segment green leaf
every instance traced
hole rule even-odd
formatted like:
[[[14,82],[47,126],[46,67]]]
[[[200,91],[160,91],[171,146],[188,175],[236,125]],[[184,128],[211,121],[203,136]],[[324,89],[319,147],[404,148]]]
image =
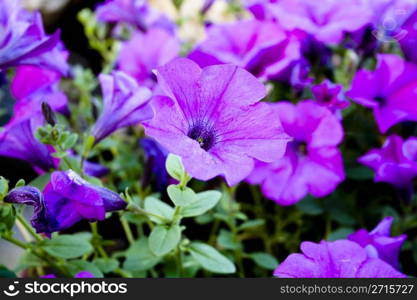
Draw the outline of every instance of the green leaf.
[[[346,237],[354,231],[352,228],[343,228],[343,227],[336,230],[329,234],[329,235],[326,240],[331,241],[333,241],[341,239],[346,239]]]
[[[250,220],[243,223],[238,227],[239,232],[240,231],[248,229],[250,229],[262,226],[265,224],[265,221],[261,219],[253,219],[255,220]]]
[[[78,134],[74,133],[73,133],[69,135],[62,144],[62,148],[65,150],[72,149],[70,148],[74,147],[77,142],[78,138]]]
[[[158,256],[162,256],[166,254],[175,248],[178,244],[180,240],[181,236],[181,227],[177,224],[170,227],[165,226],[161,225],[156,226],[152,231],[149,237],[149,248],[154,254]]]
[[[4,177],[0,176],[0,201],[2,201],[4,197],[8,194],[9,187],[8,186],[8,182]]]
[[[271,270],[275,269],[278,265],[278,261],[271,255],[267,253],[259,252],[255,252],[257,253],[251,253],[250,256],[257,265],[261,267],[266,269]]]
[[[301,210],[304,213],[308,215],[313,215],[313,216],[322,214],[324,210],[323,209],[322,207],[314,197],[307,195],[303,200],[296,204],[297,208]]]
[[[144,207],[147,212],[164,217],[168,220],[172,221],[174,214],[174,210],[172,207],[158,199],[153,197],[147,197],[144,202]],[[154,216],[150,216],[150,219],[154,222],[160,224],[164,223],[161,219]]]
[[[221,248],[228,249],[234,250],[239,249],[242,247],[241,242],[234,240],[232,233],[230,231],[223,229],[220,232],[219,236],[217,238],[217,242]]]
[[[112,272],[119,267],[119,263],[117,259],[107,258],[99,258],[97,259],[96,259],[92,262],[104,273],[108,273]]]
[[[4,265],[0,265],[0,278],[17,278],[17,275],[12,271],[7,268]]]
[[[129,247],[129,248],[126,252],[126,259],[123,265],[123,269],[132,272],[139,272],[147,270],[154,267],[162,258],[157,256],[149,249],[149,243],[147,238],[142,237]]]
[[[176,155],[172,154],[169,154],[166,161],[166,169],[169,175],[174,178],[180,181],[184,178],[185,174],[185,170],[180,157]]]
[[[221,198],[222,194],[220,192],[212,190],[214,191],[207,191],[196,194],[196,200],[188,205],[182,208],[181,213],[182,217],[192,217],[199,216],[205,213],[209,210],[216,206]]]
[[[182,188],[178,185],[169,185],[167,189],[167,192],[170,198],[176,206],[186,206],[196,201],[197,201],[197,196],[196,194],[191,188],[187,187]]]
[[[16,183],[15,188],[26,186],[24,185],[26,184],[24,179],[18,179],[20,180]]]
[[[82,271],[87,271],[91,273],[97,278],[103,278],[104,276],[103,274],[98,267],[94,264],[90,262],[82,260],[73,260],[68,262],[68,269],[72,276],[74,276],[78,273]]]
[[[227,274],[235,273],[236,269],[235,265],[227,258],[215,249],[207,244],[196,242],[192,242],[189,248],[190,253],[195,260],[205,269],[212,272],[216,273]]]
[[[362,166],[357,166],[359,167],[355,167],[349,168],[347,169],[346,174],[347,178],[359,181],[369,180],[373,179],[374,175],[374,173],[370,168]]]
[[[43,190],[45,186],[46,186],[50,179],[51,175],[50,173],[46,173],[40,176],[39,176],[29,183],[28,185],[31,186],[38,188],[39,190]]]
[[[78,235],[55,235],[52,239],[44,241],[43,247],[46,252],[53,256],[62,258],[67,259],[79,257],[94,250],[86,236]]]

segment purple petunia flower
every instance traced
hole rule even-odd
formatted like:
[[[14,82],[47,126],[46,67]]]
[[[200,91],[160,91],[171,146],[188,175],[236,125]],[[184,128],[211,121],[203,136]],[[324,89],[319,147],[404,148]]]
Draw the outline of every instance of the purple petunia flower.
[[[395,270],[392,266],[380,259],[368,257],[367,251],[356,243],[348,240],[339,240],[332,242],[323,241],[318,244],[310,242],[301,242],[301,248],[302,254],[297,253],[289,255],[274,271],[274,276],[288,278],[384,278],[403,278],[407,276]]]
[[[38,233],[44,233],[49,235],[53,232],[66,229],[83,219],[90,221],[104,220],[106,212],[114,211],[124,209],[127,203],[117,194],[107,189],[93,185],[83,179],[72,170],[66,171],[57,171],[52,173],[50,181],[44,189],[42,193],[35,188],[29,186],[13,189],[4,200],[10,203],[24,204],[34,206],[34,214],[32,218],[31,223]]]
[[[57,168],[59,160],[52,157],[51,154],[55,151],[53,147],[48,145],[43,144],[35,138],[34,133],[36,132],[37,128],[42,126],[44,122],[44,119],[41,113],[35,113],[29,118],[25,118],[22,120],[15,119],[8,123],[0,133],[0,155],[8,157],[11,157],[23,160],[31,164],[39,173],[46,172],[53,168]]]
[[[291,68],[300,58],[300,41],[295,34],[287,33],[278,25],[272,22],[264,22],[256,20],[246,20],[228,24],[214,25],[208,28],[207,33],[207,39],[200,44],[188,57],[196,62],[202,67],[218,64],[226,63],[230,63],[244,68],[259,78],[264,79],[288,80],[291,72]]]
[[[417,46],[417,9],[414,9],[414,11],[408,15],[408,16],[401,25],[401,29],[405,33],[403,37],[399,41],[401,48],[407,60],[417,63],[417,55],[415,50]]]
[[[46,69],[33,66],[21,66],[16,69],[16,72],[11,83],[11,88],[12,94],[17,100],[14,107],[14,119],[21,120],[25,118],[29,118],[34,114],[41,111],[41,106],[42,102],[47,102],[53,110],[64,114],[68,114],[67,99],[65,94],[58,89],[59,81],[61,77],[59,73]]]
[[[344,171],[341,152],[337,147],[341,142],[343,137],[343,129],[337,118],[326,108],[307,100],[294,105],[286,102],[275,104],[274,108],[276,119],[280,119],[286,133],[290,135],[294,140],[288,144],[284,157],[271,163],[257,162],[254,170],[246,180],[252,184],[261,184],[261,188],[264,195],[282,205],[291,205],[299,201],[309,193],[317,197],[322,197],[332,192],[340,182],[344,181]]]
[[[145,131],[147,135],[151,136],[170,152],[178,155],[182,158],[185,168],[190,175],[201,180],[207,180],[219,175],[223,175],[229,185],[234,185],[247,176],[253,168],[255,158],[262,161],[274,161],[282,156],[289,138],[283,131],[282,127],[274,112],[267,103],[257,103],[265,94],[265,87],[248,72],[233,65],[215,65],[201,69],[197,64],[190,60],[181,58],[157,69],[157,76],[159,85],[166,95],[153,97],[152,104],[155,114],[154,119],[144,122]]]
[[[373,109],[374,115],[379,129],[383,134],[392,126],[403,121],[417,121],[417,107],[415,104],[415,98],[417,95],[417,68],[414,64],[408,63],[398,56],[389,54],[379,54],[377,66],[374,71],[360,70],[357,72],[353,80],[351,89],[347,94],[353,101],[369,108]]]
[[[399,262],[398,260],[401,247],[407,237],[405,234],[395,237],[391,237],[390,233],[393,220],[393,217],[385,217],[370,233],[365,229],[361,229],[349,235],[347,239],[358,243],[362,247],[366,249],[368,256],[374,258],[378,258],[388,263],[392,266],[397,269],[399,268]]]
[[[142,121],[152,118],[153,115],[151,107],[147,104],[151,96],[151,91],[143,87],[139,87],[135,80],[122,72],[115,71],[110,75],[101,74],[99,78],[103,95],[103,109],[92,130],[92,134],[95,138],[95,142],[97,143],[115,131],[121,128],[137,124]]]
[[[180,48],[180,44],[176,37],[161,29],[154,28],[144,33],[138,32],[127,42],[122,46],[118,60],[118,65],[119,69],[135,78],[140,84],[151,88],[155,85],[156,80],[152,70],[167,63],[173,59],[179,56]],[[146,44],[146,48],[142,46]]]
[[[258,1],[258,4],[250,6],[256,17],[261,18],[274,19],[282,25],[285,29],[289,30],[300,29],[310,34],[315,36],[318,40],[328,44],[336,44],[341,42],[346,32],[353,32],[361,28],[371,22],[373,17],[372,11],[369,10],[366,1],[350,0],[341,1],[339,0],[326,0],[319,3],[309,0],[281,0],[271,4],[271,1]]]
[[[359,162],[371,168],[375,171],[375,176],[374,180],[377,182],[386,182],[394,185],[400,188],[405,188],[410,185],[412,180],[417,174],[417,138],[411,137],[407,141],[403,141],[401,137],[396,135],[391,135],[385,142],[381,149],[373,149],[363,156],[359,158]]]
[[[313,95],[317,103],[328,108],[330,110],[335,113],[340,113],[340,110],[346,109],[348,105],[349,107],[349,102],[344,98],[343,91],[343,86],[339,84],[332,84],[329,80],[325,80],[320,84],[316,85],[311,88]]]
[[[146,31],[152,27],[160,27],[172,33],[175,29],[175,24],[162,14],[153,8],[149,6],[146,0],[107,0],[105,3],[97,7],[96,12],[97,18],[102,21],[116,23],[121,22],[133,25],[142,31]]]
[[[152,139],[146,137],[141,139],[140,139],[139,143],[143,150],[146,161],[145,164],[145,173],[143,176],[142,185],[145,186],[148,184],[153,174],[156,178],[156,185],[158,190],[163,191],[168,184],[169,178],[168,174],[166,170],[165,163],[168,153],[169,152],[158,143]]]
[[[59,39],[59,31],[51,36],[45,34],[40,13],[38,12],[33,13],[23,9],[19,0],[1,0],[0,5],[0,72],[12,67],[20,65],[33,65],[48,68],[64,74],[68,73],[68,66],[65,59],[61,56],[61,50],[62,46]]]

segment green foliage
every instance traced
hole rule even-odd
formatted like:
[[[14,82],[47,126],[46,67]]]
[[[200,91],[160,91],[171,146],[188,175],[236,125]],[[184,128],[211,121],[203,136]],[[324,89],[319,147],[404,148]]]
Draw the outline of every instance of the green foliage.
[[[228,274],[236,272],[236,268],[232,262],[214,248],[206,244],[198,242],[193,242],[189,247],[189,251],[193,258],[205,269],[215,273]]]
[[[90,253],[93,249],[88,236],[76,235],[54,235],[51,240],[45,240],[42,245],[44,250],[49,254],[53,256],[65,259],[76,258],[88,253]]]

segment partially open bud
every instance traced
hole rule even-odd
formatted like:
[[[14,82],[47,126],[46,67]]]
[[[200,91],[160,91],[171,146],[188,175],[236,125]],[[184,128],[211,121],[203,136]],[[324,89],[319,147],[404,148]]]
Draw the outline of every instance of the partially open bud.
[[[56,123],[56,119],[55,114],[51,107],[50,106],[47,102],[42,102],[42,112],[46,122],[52,126],[54,126]]]

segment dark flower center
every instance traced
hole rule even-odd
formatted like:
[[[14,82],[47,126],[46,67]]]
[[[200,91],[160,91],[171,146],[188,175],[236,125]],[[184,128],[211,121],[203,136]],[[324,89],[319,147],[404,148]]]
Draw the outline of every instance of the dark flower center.
[[[293,150],[297,153],[301,155],[306,156],[308,154],[307,143],[305,141],[297,140],[290,143],[290,144]]]
[[[375,98],[374,96],[374,101],[375,101],[380,104],[382,105],[385,104],[386,100],[385,97],[381,96],[376,96]]]
[[[191,126],[187,134],[188,137],[198,142],[201,148],[207,151],[213,147],[215,145],[216,141],[216,135],[214,130],[212,127],[202,124],[197,123]]]

